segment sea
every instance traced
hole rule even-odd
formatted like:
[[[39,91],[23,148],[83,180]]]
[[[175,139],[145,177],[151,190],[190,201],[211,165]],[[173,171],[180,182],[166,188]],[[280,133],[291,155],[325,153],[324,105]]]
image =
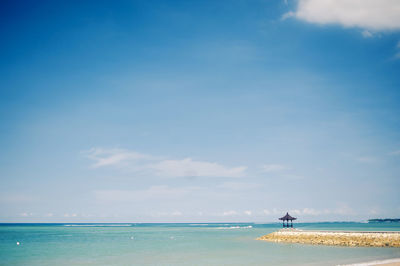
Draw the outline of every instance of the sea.
[[[282,225],[277,223],[264,224],[248,223],[138,223],[108,224],[90,223],[82,224],[10,224],[0,223],[0,265],[183,265],[337,265],[395,258],[400,258],[400,248],[339,247],[335,246],[323,246],[299,244],[275,243],[255,240],[256,238],[280,229]],[[295,227],[300,229],[319,230],[387,231],[400,231],[400,223],[377,223],[333,222],[331,223],[296,223]]]

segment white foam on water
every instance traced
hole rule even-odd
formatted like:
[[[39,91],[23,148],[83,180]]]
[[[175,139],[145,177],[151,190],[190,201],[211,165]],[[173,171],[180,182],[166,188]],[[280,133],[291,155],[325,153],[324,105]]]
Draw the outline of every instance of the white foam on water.
[[[214,229],[217,229],[227,230],[236,229],[248,229],[252,228],[251,224],[250,226],[238,226],[222,227],[218,227]]]
[[[66,224],[63,226],[72,227],[130,227],[133,225],[131,224],[93,224],[87,225],[71,224]]]

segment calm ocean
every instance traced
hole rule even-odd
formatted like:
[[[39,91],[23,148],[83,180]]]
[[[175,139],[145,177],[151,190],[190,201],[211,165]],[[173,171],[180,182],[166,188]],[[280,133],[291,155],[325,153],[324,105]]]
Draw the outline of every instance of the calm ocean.
[[[333,265],[390,258],[400,257],[400,248],[360,248],[319,246],[295,244],[272,243],[261,241],[256,241],[255,238],[279,229],[281,224],[235,224],[229,223],[209,224],[129,224],[0,224],[0,265],[7,265]],[[389,230],[400,231],[400,223],[377,224],[357,223],[306,223],[294,225],[299,229],[354,230]]]

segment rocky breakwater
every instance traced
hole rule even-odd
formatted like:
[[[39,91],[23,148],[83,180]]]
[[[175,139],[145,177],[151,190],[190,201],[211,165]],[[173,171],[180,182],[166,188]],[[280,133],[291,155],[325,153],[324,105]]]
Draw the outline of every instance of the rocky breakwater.
[[[273,242],[299,243],[306,244],[335,245],[341,246],[380,247],[400,247],[400,232],[361,232],[353,231],[355,232],[343,231],[307,231],[292,229],[283,229],[263,236],[256,239]]]

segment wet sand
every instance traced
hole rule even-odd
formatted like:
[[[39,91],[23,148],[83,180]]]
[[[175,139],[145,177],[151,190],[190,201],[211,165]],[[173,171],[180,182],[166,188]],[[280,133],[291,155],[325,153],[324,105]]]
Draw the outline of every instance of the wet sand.
[[[397,258],[393,259],[383,260],[377,261],[363,262],[359,263],[342,265],[343,266],[373,266],[377,265],[386,266],[400,266],[400,258]]]

